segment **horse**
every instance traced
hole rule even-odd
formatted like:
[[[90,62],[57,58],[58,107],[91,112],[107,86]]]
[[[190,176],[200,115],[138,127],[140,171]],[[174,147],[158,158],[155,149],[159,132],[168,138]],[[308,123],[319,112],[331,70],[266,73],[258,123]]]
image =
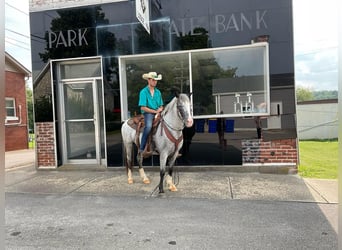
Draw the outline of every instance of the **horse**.
[[[193,119],[189,96],[186,94],[180,93],[176,93],[174,98],[168,103],[160,114],[160,120],[155,130],[151,130],[152,136],[152,141],[154,146],[154,150],[159,153],[160,165],[160,172],[159,193],[164,193],[163,183],[165,178],[166,182],[170,191],[178,191],[172,179],[173,168],[179,151],[182,147],[183,143],[183,138],[182,131],[184,127],[191,127],[193,124]],[[132,155],[133,157],[133,144],[138,144],[136,135],[137,131],[129,125],[130,118],[123,123],[121,130],[124,148],[126,171],[127,169],[128,185],[133,183],[132,171],[133,169],[132,163],[133,163]],[[146,175],[143,166],[143,157],[137,156],[140,176],[145,184],[149,184],[150,180]],[[141,140],[142,134],[142,130],[139,136],[139,140]],[[169,174],[165,177],[166,169]],[[168,164],[168,169],[166,168]]]

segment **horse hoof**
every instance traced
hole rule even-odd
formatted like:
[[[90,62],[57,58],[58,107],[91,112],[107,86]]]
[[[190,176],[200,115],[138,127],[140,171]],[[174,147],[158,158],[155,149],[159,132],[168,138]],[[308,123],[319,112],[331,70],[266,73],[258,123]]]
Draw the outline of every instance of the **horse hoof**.
[[[175,185],[171,185],[169,188],[169,189],[171,192],[175,192],[178,191],[177,187]]]
[[[133,184],[133,179],[128,179],[128,184]]]
[[[146,184],[150,184],[150,180],[148,179],[146,179],[142,181],[144,182],[142,183]]]

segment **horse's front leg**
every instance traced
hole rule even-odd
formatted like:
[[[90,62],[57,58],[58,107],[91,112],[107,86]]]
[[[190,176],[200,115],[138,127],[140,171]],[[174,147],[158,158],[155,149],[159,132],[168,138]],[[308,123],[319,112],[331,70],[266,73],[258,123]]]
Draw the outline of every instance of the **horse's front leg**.
[[[144,169],[145,168],[139,167],[139,170],[140,176],[142,179],[144,184],[150,184],[150,180],[149,179],[146,175]]]
[[[164,193],[164,189],[163,184],[164,180],[165,170],[160,170],[160,178],[159,189],[159,193]]]
[[[163,188],[164,180],[166,166],[167,156],[165,153],[161,153],[163,154],[160,154],[160,176],[159,189],[159,193],[164,193],[164,186]]]
[[[168,189],[173,192],[179,191],[178,190],[176,186],[173,181],[173,178],[172,177],[174,164],[177,156],[177,152],[176,155],[171,158],[169,162],[168,176],[167,174],[166,178],[166,182],[168,186]]]

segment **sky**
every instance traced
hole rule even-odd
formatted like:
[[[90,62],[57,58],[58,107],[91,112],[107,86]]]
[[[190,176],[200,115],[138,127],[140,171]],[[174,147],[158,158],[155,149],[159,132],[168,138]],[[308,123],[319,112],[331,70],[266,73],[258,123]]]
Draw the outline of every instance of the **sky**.
[[[338,49],[338,0],[293,0],[294,46],[295,72],[296,86],[308,88],[312,91],[331,90],[338,90]],[[24,66],[31,71],[31,61],[29,31],[29,17],[28,10],[29,0],[5,0],[5,50]]]

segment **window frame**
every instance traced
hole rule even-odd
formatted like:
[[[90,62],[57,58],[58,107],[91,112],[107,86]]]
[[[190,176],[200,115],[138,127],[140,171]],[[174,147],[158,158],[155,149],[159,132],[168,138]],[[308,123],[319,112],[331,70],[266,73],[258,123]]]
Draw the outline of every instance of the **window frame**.
[[[263,59],[262,63],[263,71],[263,83],[264,87],[263,91],[265,99],[263,103],[264,107],[262,111],[240,112],[234,112],[221,114],[218,110],[220,109],[220,106],[216,104],[216,113],[205,114],[201,115],[194,114],[194,118],[199,119],[206,119],[222,117],[223,118],[229,118],[240,117],[244,118],[249,117],[266,117],[270,115],[270,95],[269,62],[269,46],[267,42],[260,42],[251,44],[234,46],[202,49],[165,52],[144,54],[140,54],[121,56],[118,57],[119,65],[119,73],[121,104],[121,119],[124,121],[130,118],[130,114],[128,105],[128,94],[130,91],[128,87],[126,71],[126,61],[131,62],[132,59],[142,60],[143,59],[150,60],[155,57],[164,57],[168,55],[186,54],[189,61],[188,65],[190,92],[192,93],[191,98],[192,107],[194,107],[194,95],[197,95],[193,91],[194,85],[193,87],[192,57],[197,54],[205,52],[213,53],[223,51],[229,51],[254,48],[263,47]],[[235,91],[234,91],[221,94],[230,96],[232,100],[237,97]],[[251,92],[246,90],[242,91],[245,103],[246,96]],[[220,98],[215,97],[216,103]]]
[[[5,100],[6,117],[6,121],[14,121],[18,120],[16,106],[16,102],[15,98],[11,97],[6,97]],[[14,115],[13,116],[9,116],[8,114],[8,110],[11,108],[12,108],[14,112],[13,111]],[[11,107],[7,106],[7,101],[12,101],[13,105],[13,107]]]

